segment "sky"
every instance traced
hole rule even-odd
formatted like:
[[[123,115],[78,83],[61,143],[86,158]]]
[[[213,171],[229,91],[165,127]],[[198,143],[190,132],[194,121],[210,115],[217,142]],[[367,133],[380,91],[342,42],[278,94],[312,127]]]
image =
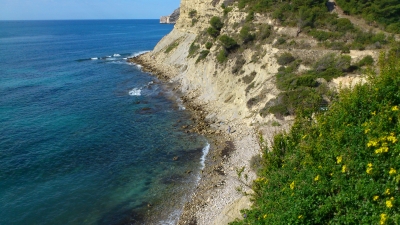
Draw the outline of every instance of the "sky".
[[[157,19],[165,15],[170,15],[175,9],[179,7],[180,0],[0,0],[0,20],[57,20],[80,19]]]

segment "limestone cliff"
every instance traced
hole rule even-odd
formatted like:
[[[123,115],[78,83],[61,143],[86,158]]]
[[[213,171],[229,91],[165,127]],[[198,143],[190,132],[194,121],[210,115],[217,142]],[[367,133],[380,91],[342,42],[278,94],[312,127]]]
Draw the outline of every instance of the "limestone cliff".
[[[328,53],[340,54],[339,50],[327,50],[319,49],[316,41],[308,36],[302,34],[298,35],[297,28],[283,27],[265,15],[254,14],[254,24],[267,24],[271,26],[274,33],[285,36],[288,40],[295,40],[307,46],[300,49],[282,48],[276,48],[277,37],[269,43],[262,43],[237,53],[235,57],[231,57],[224,63],[218,63],[216,59],[221,44],[218,40],[208,37],[206,30],[210,25],[209,20],[214,16],[222,17],[224,24],[220,34],[238,35],[240,31],[240,25],[246,20],[247,12],[241,11],[236,7],[232,7],[228,15],[224,16],[224,10],[221,6],[222,3],[231,4],[229,0],[181,0],[180,17],[175,26],[173,31],[161,40],[150,54],[157,62],[176,68],[178,72],[173,80],[179,82],[184,93],[196,94],[198,99],[205,103],[212,102],[216,105],[220,105],[216,113],[223,119],[230,120],[239,119],[249,124],[255,124],[266,123],[271,120],[276,120],[273,115],[260,116],[260,110],[272,99],[276,98],[280,91],[275,84],[275,77],[279,67],[276,60],[276,56],[284,52],[288,52],[300,58],[304,62],[310,62]],[[363,56],[371,54],[375,56],[375,52],[367,51],[352,51],[350,55],[354,60],[360,60]],[[199,61],[197,56],[203,50],[207,51],[205,45],[207,41],[213,44],[205,58]],[[239,60],[244,62],[240,69],[240,73],[232,73],[233,69]],[[189,50],[192,44],[199,44],[195,54],[190,55]],[[307,69],[309,65],[300,65],[299,70]],[[356,75],[355,80],[360,80]]]
[[[289,52],[297,58],[301,59],[296,72],[309,69],[312,62],[328,53],[340,54],[340,51],[320,48],[316,40],[298,32],[297,27],[284,27],[266,15],[255,14],[253,23],[260,27],[267,25],[275,35],[268,40],[251,45],[246,45],[239,41],[243,48],[239,51],[235,51],[223,62],[218,62],[217,58],[222,48],[221,41],[208,35],[207,30],[210,26],[210,20],[214,15],[222,18],[224,25],[220,31],[220,35],[226,34],[239,40],[240,30],[249,14],[231,4],[236,1],[226,0],[181,0],[180,11],[180,16],[173,30],[159,42],[153,50],[143,56],[146,60],[154,63],[162,70],[167,71],[172,75],[168,78],[170,82],[177,83],[180,90],[186,96],[197,101],[205,108],[208,113],[205,118],[213,123],[243,123],[264,133],[270,131],[270,139],[277,130],[271,131],[274,123],[287,128],[294,116],[289,116],[277,118],[275,115],[266,113],[261,116],[260,111],[281,93],[276,84],[276,75],[280,66],[277,62],[277,55]],[[225,224],[230,220],[235,219],[223,213],[238,207],[230,205],[241,197],[228,201],[222,195],[221,200],[225,205],[221,208],[210,208],[206,216],[208,220],[197,218],[197,224]],[[279,35],[284,36],[287,42],[301,43],[303,47],[295,49],[291,47],[282,48],[276,45],[279,40]],[[350,51],[349,55],[353,60],[358,61],[366,55],[372,55],[376,58],[376,51]],[[351,78],[333,80],[330,85],[340,86],[342,81],[353,84],[361,80],[360,76],[353,74]],[[238,161],[246,161],[248,167],[251,156],[259,153],[255,150],[251,154],[249,149],[242,149],[244,156]],[[224,7],[220,7],[222,3],[226,3]]]
[[[179,19],[180,13],[180,8],[179,8],[175,10],[174,11],[171,15],[167,16],[162,16],[160,19],[160,23],[173,24],[175,24],[178,19]]]
[[[216,5],[215,0],[181,0],[181,15],[172,32],[161,40],[150,54],[156,61],[179,69],[173,80],[181,83],[183,93],[191,92],[197,94],[199,99],[205,103],[213,101],[216,105],[224,106],[219,108],[224,112],[218,112],[219,115],[224,115],[222,119],[231,120],[240,118],[246,120],[249,124],[258,120],[265,120],[252,110],[259,108],[268,100],[275,97],[278,92],[273,83],[274,76],[278,68],[275,62],[274,54],[280,50],[268,45],[262,47],[265,53],[260,62],[256,63],[251,63],[252,50],[246,50],[243,55],[248,63],[244,65],[245,75],[254,71],[258,72],[254,80],[256,84],[253,90],[246,91],[248,85],[240,81],[242,76],[236,76],[231,74],[231,69],[235,62],[231,59],[224,65],[219,65],[215,59],[215,55],[216,45],[210,49],[210,56],[200,62],[196,63],[196,57],[189,57],[189,48],[198,35],[202,33],[205,28],[209,27],[209,20],[213,16],[222,14],[222,9],[212,5]],[[253,108],[248,108],[245,103],[251,98],[262,93],[266,96],[265,100]],[[247,14],[240,12],[231,12],[229,23],[234,23],[244,18]],[[196,17],[197,21],[193,26],[189,12],[196,10]],[[168,53],[164,52],[166,48],[175,42],[180,44]],[[223,28],[222,32],[226,32]]]

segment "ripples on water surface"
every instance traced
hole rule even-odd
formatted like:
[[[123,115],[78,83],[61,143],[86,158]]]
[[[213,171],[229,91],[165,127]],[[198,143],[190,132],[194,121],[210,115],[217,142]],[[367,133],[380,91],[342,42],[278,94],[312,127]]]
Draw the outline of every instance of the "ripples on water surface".
[[[173,223],[177,217],[186,193],[192,189],[201,166],[200,159],[207,142],[201,137],[183,132],[180,127],[190,123],[188,112],[174,102],[175,97],[153,77],[140,71],[138,67],[124,62],[127,57],[153,48],[158,41],[172,29],[172,25],[160,25],[157,20],[113,20],[109,21],[16,21],[0,22],[0,138],[0,224],[112,224],[139,223],[143,217],[161,218],[164,223]],[[176,156],[180,158],[176,161],[172,160]],[[195,172],[187,174],[189,170]]]

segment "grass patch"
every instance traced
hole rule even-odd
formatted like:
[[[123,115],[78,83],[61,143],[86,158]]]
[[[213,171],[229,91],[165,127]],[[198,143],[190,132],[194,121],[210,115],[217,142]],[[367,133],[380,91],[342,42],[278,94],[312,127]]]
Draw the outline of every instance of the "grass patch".
[[[166,48],[167,49],[163,52],[166,53],[167,53],[167,54],[177,47],[179,44],[179,43],[180,42],[176,41],[172,43]]]

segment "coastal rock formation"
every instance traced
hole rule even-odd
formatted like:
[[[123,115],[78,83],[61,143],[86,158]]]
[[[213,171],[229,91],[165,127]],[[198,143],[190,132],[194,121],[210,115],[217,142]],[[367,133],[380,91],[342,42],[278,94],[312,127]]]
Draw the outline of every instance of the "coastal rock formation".
[[[195,103],[194,111],[201,114],[201,120],[206,120],[210,124],[196,131],[203,134],[227,135],[227,139],[232,140],[235,146],[235,151],[229,156],[214,158],[217,154],[213,154],[210,163],[216,170],[204,169],[202,180],[191,201],[186,205],[179,224],[226,224],[227,220],[232,220],[236,217],[240,217],[240,207],[248,207],[248,201],[242,199],[243,193],[250,193],[251,180],[255,178],[255,172],[249,169],[251,159],[262,154],[258,141],[260,132],[266,140],[271,141],[276,133],[289,128],[295,117],[289,116],[278,118],[271,114],[261,116],[260,112],[270,101],[275,99],[281,92],[276,86],[276,75],[281,66],[277,62],[277,55],[288,52],[308,63],[328,53],[340,54],[340,50],[324,50],[313,48],[319,46],[316,40],[297,32],[297,28],[283,27],[276,21],[264,15],[254,14],[254,23],[271,27],[272,32],[294,39],[306,47],[294,50],[290,48],[285,49],[276,47],[277,38],[259,44],[254,48],[245,48],[240,51],[234,52],[235,56],[227,58],[225,62],[219,63],[216,58],[221,51],[221,41],[209,37],[206,31],[210,26],[210,19],[214,16],[222,17],[224,13],[224,8],[233,3],[229,0],[181,0],[180,15],[173,30],[158,43],[154,50],[131,61],[141,64],[151,72],[162,79],[177,85],[177,91],[183,94],[185,102]],[[233,6],[223,20],[224,25],[219,32],[222,34],[237,35],[241,32],[239,24],[243,24],[249,14]],[[241,167],[245,170],[246,182],[237,177],[237,172]],[[362,56],[352,50],[350,57],[355,60],[360,60]],[[171,23],[172,15],[161,19],[161,23]],[[310,64],[299,64],[299,70],[310,68]],[[209,178],[214,171],[223,171]],[[242,192],[237,192],[238,186]],[[224,3],[224,7],[219,7]],[[241,67],[237,69],[239,63]]]
[[[167,16],[162,16],[160,19],[160,23],[167,24],[175,24],[178,19],[179,19],[180,13],[180,8],[179,8],[175,10],[174,11],[171,15]]]

